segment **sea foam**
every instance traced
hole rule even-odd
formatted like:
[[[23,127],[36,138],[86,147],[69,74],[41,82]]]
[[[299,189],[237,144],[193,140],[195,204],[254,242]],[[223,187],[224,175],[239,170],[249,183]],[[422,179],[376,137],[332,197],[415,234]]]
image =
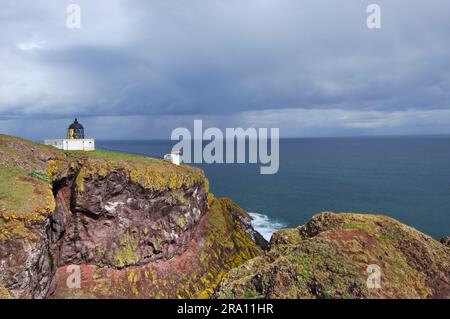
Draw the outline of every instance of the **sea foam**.
[[[282,228],[288,227],[285,224],[277,220],[272,219],[266,215],[251,212],[249,213],[253,219],[252,221],[252,225],[256,231],[258,231],[266,240],[270,241],[270,239],[273,233]]]

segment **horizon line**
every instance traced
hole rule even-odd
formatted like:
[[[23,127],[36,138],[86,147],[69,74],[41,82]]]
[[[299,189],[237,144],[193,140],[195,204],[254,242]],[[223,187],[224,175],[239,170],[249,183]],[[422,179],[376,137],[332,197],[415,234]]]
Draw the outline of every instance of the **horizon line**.
[[[279,137],[280,140],[309,139],[346,139],[353,138],[357,139],[360,138],[364,139],[377,138],[417,138],[450,137],[450,133],[446,133],[442,134],[397,134],[375,135],[353,135],[331,136],[291,136]],[[125,139],[117,138],[97,138],[90,136],[85,138],[92,138],[98,141],[162,141],[166,142],[171,141],[175,142],[180,140],[172,140],[169,138],[123,138]],[[43,141],[45,139],[39,139],[39,141]],[[203,140],[206,142],[212,140]],[[200,139],[192,139],[193,141]],[[272,139],[269,136],[268,140]],[[225,137],[223,140],[227,140]],[[245,139],[248,140],[248,138]]]

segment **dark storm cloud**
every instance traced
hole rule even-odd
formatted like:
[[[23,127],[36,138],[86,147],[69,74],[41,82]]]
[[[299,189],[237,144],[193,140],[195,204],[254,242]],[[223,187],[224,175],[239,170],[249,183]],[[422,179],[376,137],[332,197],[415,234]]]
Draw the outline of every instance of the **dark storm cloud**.
[[[323,116],[330,116],[327,110],[346,112],[348,118],[356,116],[358,122],[369,116],[367,127],[391,122],[376,121],[377,117],[394,119],[393,112],[416,112],[442,110],[450,108],[450,23],[448,19],[450,3],[438,0],[427,1],[385,0],[314,1],[282,0],[134,1],[78,1],[82,10],[82,29],[70,30],[65,25],[67,1],[58,2],[41,0],[19,5],[12,1],[3,1],[0,25],[0,115],[7,117],[52,119],[67,118],[75,114],[96,118],[144,116],[158,119],[196,115],[210,119],[225,115],[236,122],[254,120],[254,113],[266,111],[278,118],[278,123],[265,116],[265,125],[282,125],[281,113],[288,118],[300,110],[323,110]],[[373,2],[380,4],[382,11],[382,30],[369,30],[366,26],[366,6]],[[358,126],[352,122],[343,124],[336,119],[336,131],[343,125]],[[370,112],[363,116],[357,112]]]

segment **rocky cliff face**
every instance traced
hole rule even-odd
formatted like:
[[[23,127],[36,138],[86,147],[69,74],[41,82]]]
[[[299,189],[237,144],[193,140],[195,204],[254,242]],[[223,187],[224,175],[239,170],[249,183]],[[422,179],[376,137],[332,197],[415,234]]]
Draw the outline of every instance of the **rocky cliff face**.
[[[69,183],[58,190],[56,196],[57,207],[50,219],[52,242],[57,243],[59,254],[59,264],[71,264],[86,263],[117,268],[142,265],[159,260],[167,260],[185,251],[200,220],[208,210],[207,193],[203,184],[194,185],[185,189],[171,190],[160,192],[150,192],[138,184],[131,181],[121,172],[114,171],[104,177],[95,176],[85,179],[82,191]]]
[[[293,229],[281,230],[272,236],[269,251],[262,256],[257,257],[232,270],[224,280],[216,297],[221,298],[450,298],[450,248],[419,232],[390,218],[382,216],[354,214],[338,214],[326,212],[315,216],[306,225]]]
[[[0,298],[314,298],[450,298],[450,248],[446,237],[441,243],[388,217],[370,215],[322,213],[314,217],[304,226],[279,231],[273,235],[270,245],[250,226],[251,217],[228,198],[217,199],[208,191],[208,182],[201,170],[186,166],[176,166],[166,162],[137,156],[97,151],[89,153],[77,152],[65,153],[43,145],[12,137],[0,135]]]
[[[249,216],[228,199],[217,199],[208,192],[208,183],[201,170],[184,166],[178,167],[166,162],[135,156],[97,151],[92,153],[71,152],[67,154],[46,146],[7,136],[0,136],[0,274],[0,297],[25,298],[66,298],[70,297],[91,298],[184,298],[209,297],[227,271],[260,254],[263,250],[254,242],[265,243],[251,227]],[[74,278],[78,274],[81,280],[79,286]]]

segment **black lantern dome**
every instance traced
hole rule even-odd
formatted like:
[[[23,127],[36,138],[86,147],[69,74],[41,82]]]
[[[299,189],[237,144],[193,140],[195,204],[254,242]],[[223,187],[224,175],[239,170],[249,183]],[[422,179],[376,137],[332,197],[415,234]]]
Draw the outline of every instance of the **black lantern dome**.
[[[76,117],[74,121],[71,125],[70,124],[68,131],[68,135],[69,139],[84,139],[84,128],[78,121]]]

